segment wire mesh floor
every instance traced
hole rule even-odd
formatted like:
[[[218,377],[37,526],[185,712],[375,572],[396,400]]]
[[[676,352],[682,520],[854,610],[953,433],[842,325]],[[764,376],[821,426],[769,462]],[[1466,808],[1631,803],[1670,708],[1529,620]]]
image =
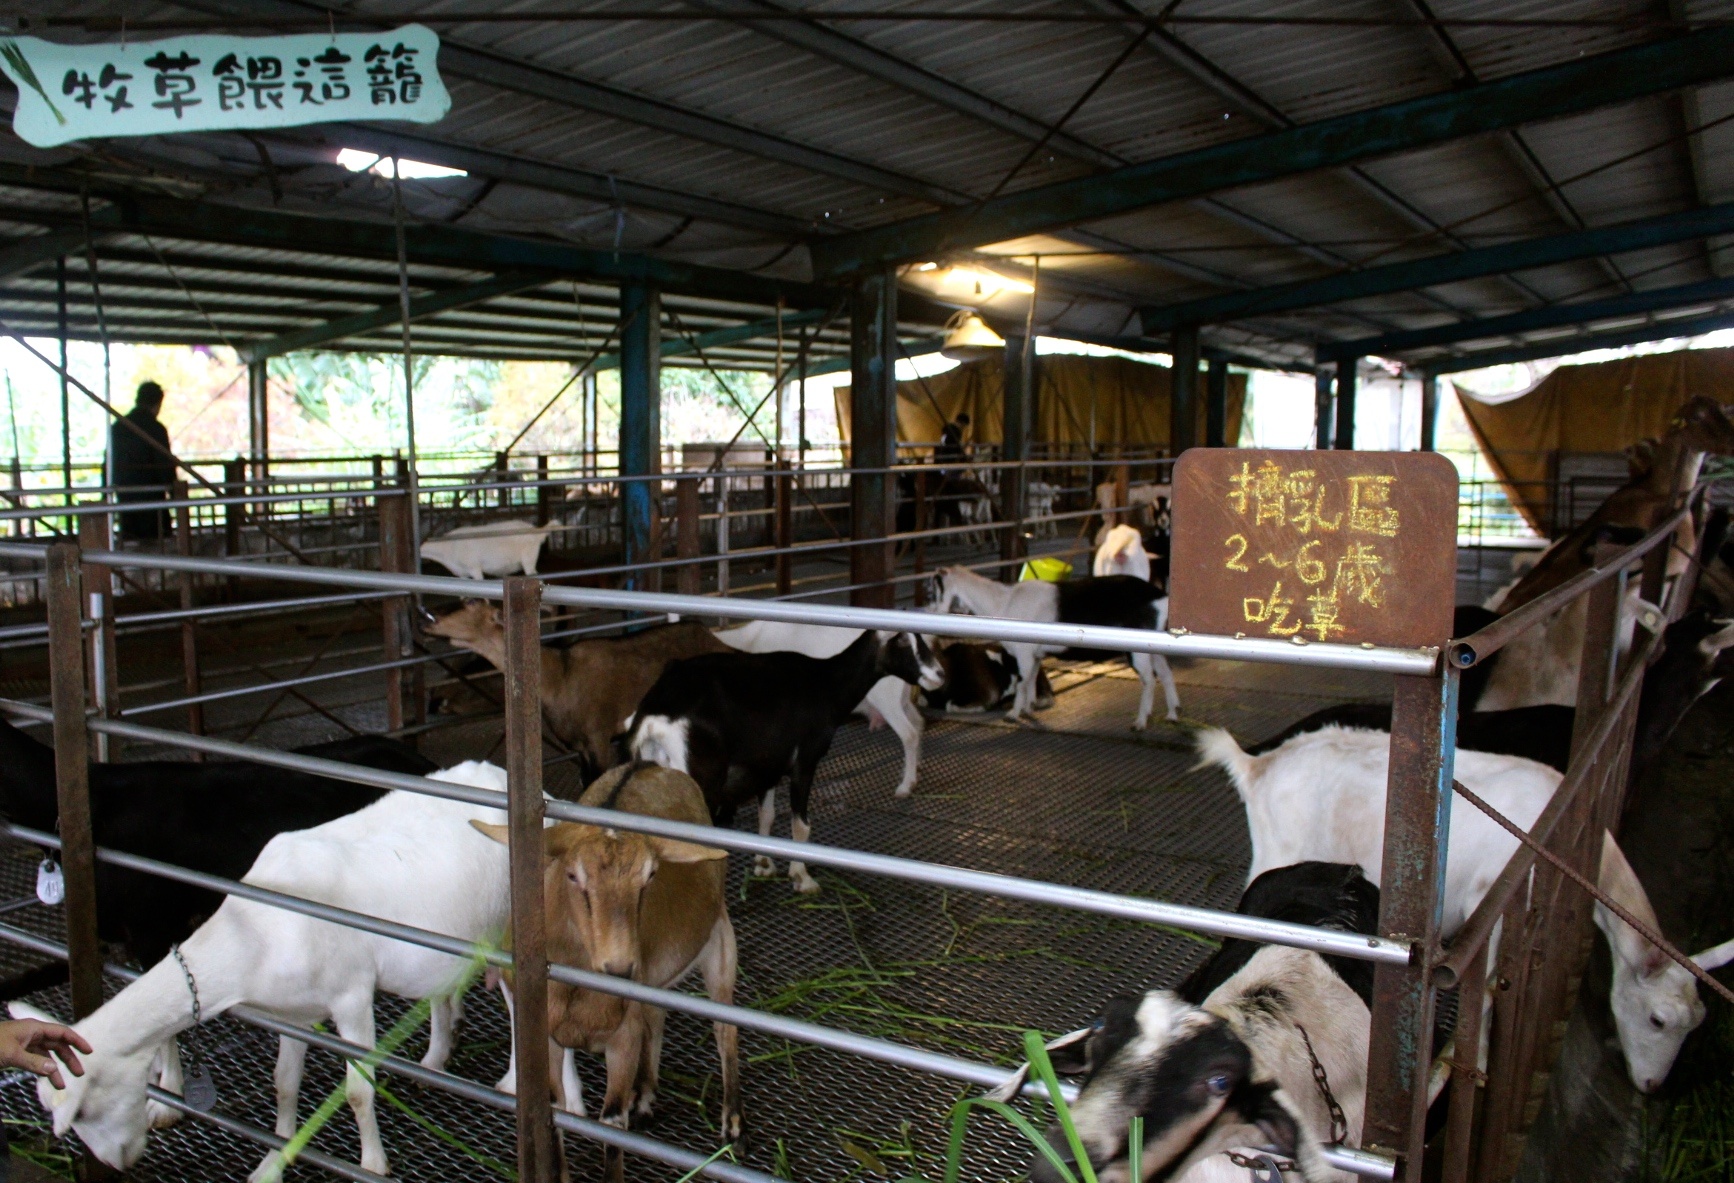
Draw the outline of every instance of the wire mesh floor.
[[[1142,735],[1129,731],[1139,685],[1123,664],[1051,665],[1058,701],[1032,725],[1008,726],[987,715],[931,722],[914,796],[892,799],[902,757],[891,733],[847,725],[819,770],[813,809],[814,838],[826,843],[1185,903],[1232,908],[1250,855],[1243,815],[1233,791],[1216,770],[1194,770],[1188,729],[1156,722]],[[731,858],[730,905],[740,944],[740,1003],[974,1059],[1014,1064],[1026,1027],[1055,1033],[1085,1023],[1110,995],[1176,983],[1208,954],[1214,942],[1177,931],[819,868],[820,895],[797,896],[785,880],[748,879],[746,855]],[[747,1134],[739,1160],[797,1181],[937,1175],[944,1157],[947,1111],[967,1086],[743,1030],[741,1044]],[[510,1178],[515,1164],[512,1118],[382,1073],[381,1125],[394,1176],[407,1181]],[[1389,695],[1380,677],[1220,663],[1178,668],[1184,724],[1222,724],[1250,743],[1331,702]],[[645,1131],[705,1155],[716,1149],[717,1063],[709,1024],[670,1015],[657,1117]],[[133,1180],[241,1182],[262,1157],[264,1149],[190,1117],[152,1138]],[[234,1021],[218,1020],[202,1041],[226,1113],[268,1130],[273,1124],[275,1039]],[[497,994],[472,989],[450,1071],[492,1085],[505,1070],[509,1030]],[[1024,1171],[1028,1148],[996,1119],[978,1118],[967,1143],[965,1178],[1001,1181]],[[429,755],[443,763],[486,754],[498,733],[498,720],[429,736]],[[44,1123],[30,1083],[15,1073],[0,1083],[0,1110],[17,1137]],[[0,856],[0,900],[30,896],[36,852],[22,847]],[[338,1058],[315,1050],[309,1057],[301,1118],[342,1081]],[[359,1157],[353,1121],[344,1106],[312,1144],[351,1163]],[[59,913],[30,903],[5,919],[58,939]],[[596,1176],[601,1158],[594,1144],[567,1137],[575,1179]],[[579,1055],[587,1099],[599,1100],[604,1082],[600,1060]],[[41,960],[0,942],[0,972],[15,973]],[[681,1173],[641,1159],[628,1159],[630,1178],[666,1180]],[[381,1032],[406,1010],[401,999],[380,999]],[[64,989],[32,999],[54,1013],[68,1013]],[[418,1058],[426,1044],[418,1034],[398,1054]],[[326,1175],[304,1164],[290,1173],[305,1180]],[[550,791],[570,770],[551,766]],[[752,827],[757,813],[743,809],[737,824]]]

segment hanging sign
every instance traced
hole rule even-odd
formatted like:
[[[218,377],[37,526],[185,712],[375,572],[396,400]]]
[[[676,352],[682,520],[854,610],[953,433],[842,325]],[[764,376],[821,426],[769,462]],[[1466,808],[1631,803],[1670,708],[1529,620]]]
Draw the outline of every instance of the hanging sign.
[[[438,36],[425,26],[409,25],[388,32],[252,37],[197,35],[155,41],[69,45],[28,37],[0,38],[0,66],[20,92],[13,127],[18,137],[40,148],[82,139],[211,130],[271,128],[332,121],[391,120],[432,123],[446,115],[451,100],[437,72]]]
[[[1197,449],[1185,451],[1174,466],[1169,625],[1196,632],[1313,642],[1361,642],[1392,646],[1442,645],[1450,637],[1455,601],[1457,505],[1457,472],[1449,460],[1435,453]]]

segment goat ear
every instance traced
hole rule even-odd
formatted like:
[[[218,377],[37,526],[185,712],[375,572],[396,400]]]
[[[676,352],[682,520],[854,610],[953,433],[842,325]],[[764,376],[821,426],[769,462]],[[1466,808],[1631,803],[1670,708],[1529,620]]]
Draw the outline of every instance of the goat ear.
[[[1598,885],[1605,894],[1634,917],[1655,931],[1659,931],[1659,926],[1652,906],[1642,885],[1611,833],[1605,830]],[[1650,976],[1660,971],[1667,961],[1662,952],[1598,901],[1594,909],[1594,921],[1607,937],[1614,954],[1642,976]]]
[[[648,840],[661,862],[685,864],[727,859],[728,851],[658,836],[649,836]]]
[[[501,844],[509,844],[509,828],[505,825],[488,823],[472,818],[469,824],[478,831],[493,840]]]
[[[1734,960],[1734,940],[1730,940],[1692,956],[1692,960],[1701,968],[1707,971],[1718,969]]]

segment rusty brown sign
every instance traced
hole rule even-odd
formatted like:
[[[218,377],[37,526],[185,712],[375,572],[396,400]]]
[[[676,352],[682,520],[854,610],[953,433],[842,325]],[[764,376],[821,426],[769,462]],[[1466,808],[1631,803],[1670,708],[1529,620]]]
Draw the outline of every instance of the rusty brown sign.
[[[1169,625],[1194,632],[1406,647],[1443,644],[1451,634],[1455,593],[1458,480],[1454,465],[1440,454],[1413,452],[1295,451],[1197,448],[1184,452],[1174,467]]]

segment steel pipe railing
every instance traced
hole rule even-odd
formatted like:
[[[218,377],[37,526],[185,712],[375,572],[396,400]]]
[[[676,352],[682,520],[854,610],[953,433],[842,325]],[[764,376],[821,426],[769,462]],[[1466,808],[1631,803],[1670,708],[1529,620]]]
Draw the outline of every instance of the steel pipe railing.
[[[1149,652],[1169,656],[1255,661],[1422,676],[1436,674],[1440,652],[1434,648],[1411,649],[1273,640],[1025,621],[888,609],[796,604],[781,600],[761,600],[547,586],[543,598],[549,604],[690,616],[708,616],[914,632],[930,635],[1131,652]],[[132,567],[275,579],[431,595],[501,599],[504,586],[499,579],[469,580],[441,577],[92,550],[83,553],[85,562],[112,567]],[[43,558],[46,548],[10,543],[0,544],[0,557]]]

